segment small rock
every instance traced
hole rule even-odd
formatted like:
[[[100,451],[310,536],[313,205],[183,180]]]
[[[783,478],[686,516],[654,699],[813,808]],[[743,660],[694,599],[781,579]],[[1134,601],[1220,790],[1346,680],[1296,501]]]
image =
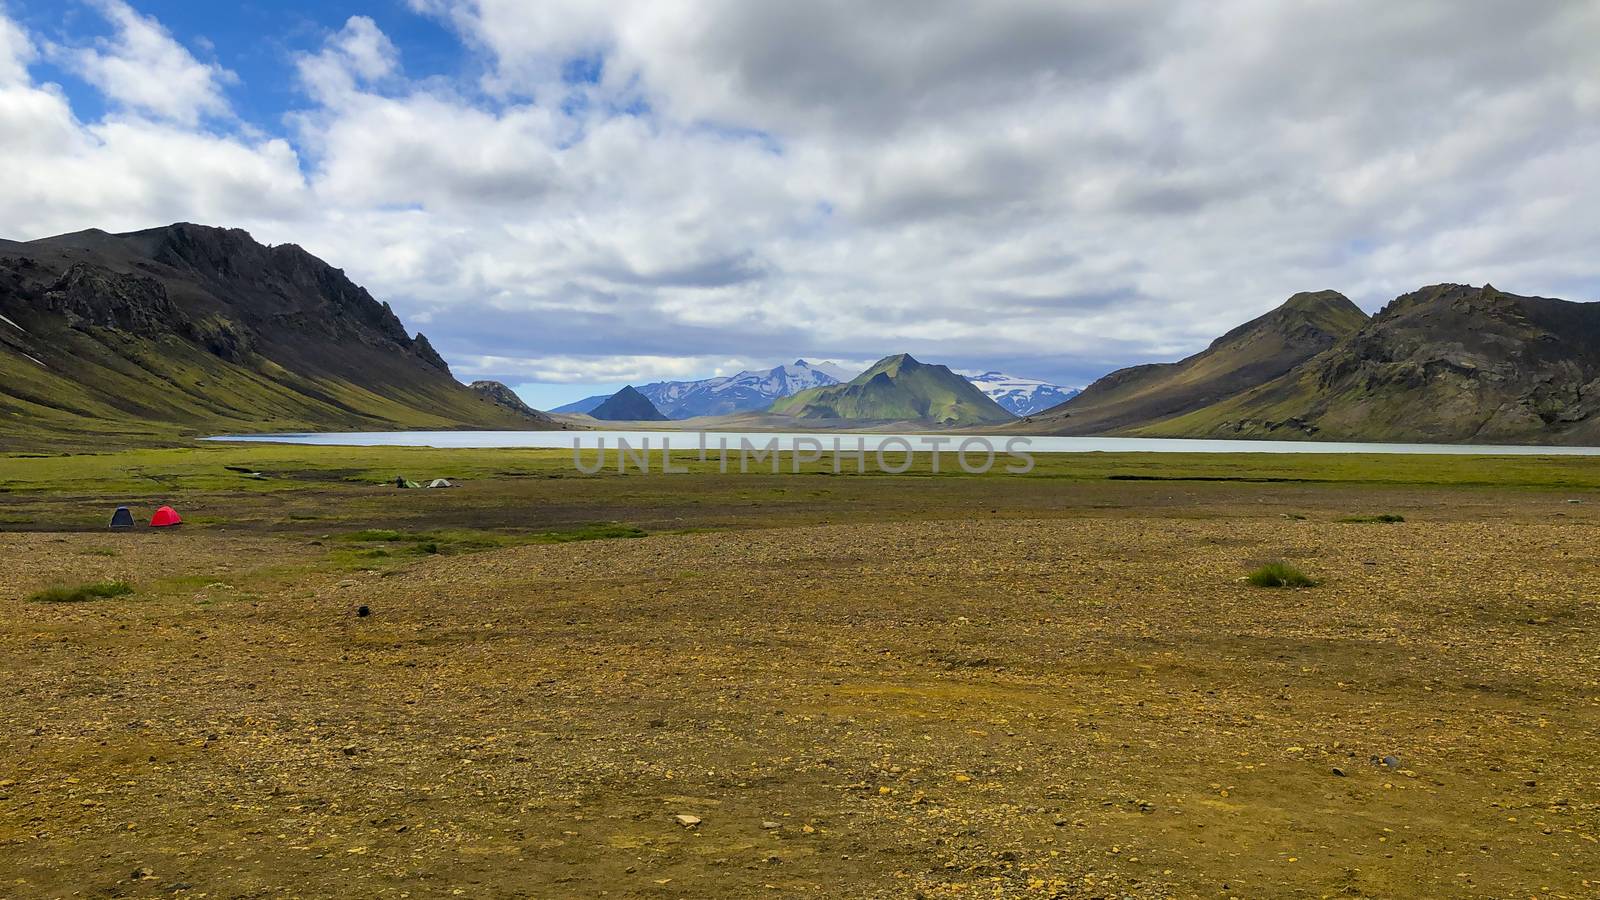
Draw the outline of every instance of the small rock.
[[[760,826],[766,830],[771,830],[780,828],[782,824],[772,821],[763,821]]]
[[[682,814],[678,814],[673,817],[677,823],[686,828],[696,828],[702,823],[702,819],[694,815]]]
[[[154,873],[152,869],[148,867],[140,867],[132,871],[131,876],[134,880],[144,880],[154,877]]]
[[[366,617],[370,616],[371,612],[368,606],[362,605],[357,608],[356,613],[358,617]]]
[[[350,579],[339,581],[337,585],[340,588],[352,588],[360,586],[360,581]]]
[[[1338,767],[1332,767],[1332,774],[1339,777],[1346,777],[1346,772],[1342,768]]]
[[[1396,756],[1391,754],[1383,757],[1381,761],[1384,766],[1393,769],[1398,769],[1400,766],[1400,759]]]

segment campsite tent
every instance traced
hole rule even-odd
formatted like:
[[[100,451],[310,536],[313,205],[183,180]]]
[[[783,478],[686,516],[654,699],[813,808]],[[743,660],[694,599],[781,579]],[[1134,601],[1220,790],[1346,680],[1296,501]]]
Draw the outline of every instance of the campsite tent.
[[[447,488],[455,486],[450,481],[440,478],[442,479],[435,479],[426,486],[429,488]]]
[[[110,526],[114,530],[131,530],[134,526],[134,520],[129,509],[124,506],[120,506],[115,511]]]
[[[170,506],[162,506],[157,510],[152,518],[151,523],[151,527],[170,527],[180,525],[182,520],[176,511]]]

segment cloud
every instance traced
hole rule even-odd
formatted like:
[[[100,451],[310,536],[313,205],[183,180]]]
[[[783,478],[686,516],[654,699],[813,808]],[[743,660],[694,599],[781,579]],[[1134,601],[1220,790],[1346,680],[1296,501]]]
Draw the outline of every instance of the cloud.
[[[111,100],[129,110],[193,127],[203,116],[227,116],[231,111],[221,87],[235,80],[234,74],[218,65],[201,63],[155,19],[143,16],[122,0],[96,0],[95,5],[116,29],[114,37],[98,42],[97,46],[62,51],[63,59]]]
[[[0,8],[0,88],[28,81],[27,65],[36,57],[36,50],[24,31],[3,15],[3,8]]]
[[[336,104],[351,97],[361,85],[375,84],[399,72],[399,51],[369,16],[351,16],[341,31],[329,37],[321,50],[315,53],[300,54],[296,59],[299,76],[311,95],[328,104]]]
[[[459,35],[461,60],[452,74],[409,77],[400,45],[359,14],[288,61],[304,98],[287,123],[255,122],[233,134],[207,132],[226,111],[219,68],[198,62],[157,24],[122,5],[107,6],[119,36],[86,52],[94,59],[161,58],[150,70],[192,74],[169,108],[92,76],[122,112],[98,122],[80,122],[61,90],[30,79],[33,38],[0,15],[0,164],[30,176],[0,199],[3,233],[23,238],[92,225],[133,228],[181,218],[245,226],[266,240],[294,240],[348,271],[430,335],[461,372],[569,382],[645,381],[812,358],[867,360],[902,350],[936,362],[1079,383],[1121,364],[1180,356],[1301,289],[1339,288],[1370,309],[1425,282],[1488,281],[1508,290],[1592,300],[1600,291],[1600,182],[1585,175],[1600,168],[1600,6],[1556,3],[1213,0],[1133,0],[754,4],[725,0],[410,0]]]

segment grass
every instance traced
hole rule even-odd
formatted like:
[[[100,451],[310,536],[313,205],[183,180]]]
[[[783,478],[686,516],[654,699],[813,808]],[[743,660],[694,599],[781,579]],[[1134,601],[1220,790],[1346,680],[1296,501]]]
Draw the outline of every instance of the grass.
[[[565,530],[545,532],[532,536],[532,543],[564,543],[577,541],[642,538],[648,534],[644,529],[615,523],[603,523],[582,526]]]
[[[30,596],[30,601],[45,603],[72,603],[124,596],[134,593],[134,587],[127,582],[119,580],[108,580],[80,585],[75,587],[59,586],[39,591]]]
[[[1366,515],[1342,517],[1335,521],[1342,523],[1403,523],[1405,520],[1403,516],[1398,514],[1379,514],[1377,515]]]
[[[249,494],[297,493],[313,485],[340,492],[369,493],[391,484],[397,470],[420,478],[442,477],[472,483],[513,478],[570,477],[585,481],[617,478],[614,465],[598,476],[577,476],[570,451],[521,449],[443,449],[392,447],[350,448],[258,444],[246,446],[207,444],[169,449],[127,449],[108,453],[0,455],[0,488],[15,496],[69,492],[132,496],[209,491]],[[1590,458],[1339,454],[1114,453],[1038,454],[1034,472],[1027,476],[967,476],[951,465],[942,465],[940,478],[1046,478],[1076,480],[1239,482],[1327,484],[1502,487],[1539,490],[1600,490],[1600,468]],[[675,461],[697,474],[715,473],[717,462],[702,463],[688,453],[675,455]],[[268,480],[243,479],[229,465],[272,473]],[[928,454],[919,454],[910,474],[931,475]],[[808,473],[827,473],[831,468],[831,455],[805,468]],[[458,497],[427,500],[445,506],[463,503]],[[292,510],[299,515],[327,514],[327,510]],[[791,469],[786,456],[781,470]]]
[[[380,545],[353,549],[349,554],[357,559],[378,559],[399,556],[415,556],[468,553],[526,544],[554,544],[594,540],[645,538],[650,533],[641,528],[613,522],[587,524],[553,531],[513,533],[469,529],[406,531],[387,529],[368,529],[340,535],[336,539],[341,542]],[[381,545],[404,545],[390,547]]]
[[[405,534],[399,531],[384,529],[368,529],[339,536],[339,540],[354,542],[396,542],[406,539]]]
[[[1288,587],[1312,587],[1317,583],[1308,575],[1296,567],[1286,562],[1279,561],[1265,565],[1249,573],[1246,578],[1250,584],[1259,587],[1279,588]]]

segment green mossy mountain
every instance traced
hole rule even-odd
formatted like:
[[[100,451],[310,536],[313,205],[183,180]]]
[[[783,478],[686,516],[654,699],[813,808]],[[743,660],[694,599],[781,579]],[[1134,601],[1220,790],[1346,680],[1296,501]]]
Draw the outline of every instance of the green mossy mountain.
[[[1361,329],[1368,317],[1344,295],[1332,290],[1295,294],[1279,307],[1226,333],[1202,352],[1178,362],[1135,366],[1119,370],[1099,379],[1069,401],[1029,417],[1029,429],[1064,435],[1116,433],[1200,410],[1283,375]]]
[[[75,444],[98,441],[155,442],[215,431],[368,430],[474,427],[520,429],[556,427],[545,415],[513,410],[459,384],[424,336],[410,337],[393,311],[335,269],[296,245],[265,246],[242,230],[180,224],[123,235],[93,230],[27,242],[0,241],[0,440],[9,446]]]
[[[1344,440],[1600,445],[1600,304],[1507,294],[1487,285],[1438,284],[1396,298],[1354,334],[1290,372],[1210,407],[1136,429],[1133,433],[1170,436],[1305,438]]]
[[[588,414],[593,418],[608,421],[667,421],[668,417],[661,412],[648,398],[629,384],[609,397]]]
[[[969,382],[943,365],[924,365],[905,353],[885,358],[849,382],[806,390],[773,403],[770,413],[800,419],[876,422],[903,422],[942,426],[966,426],[1010,423],[1016,418]]]

